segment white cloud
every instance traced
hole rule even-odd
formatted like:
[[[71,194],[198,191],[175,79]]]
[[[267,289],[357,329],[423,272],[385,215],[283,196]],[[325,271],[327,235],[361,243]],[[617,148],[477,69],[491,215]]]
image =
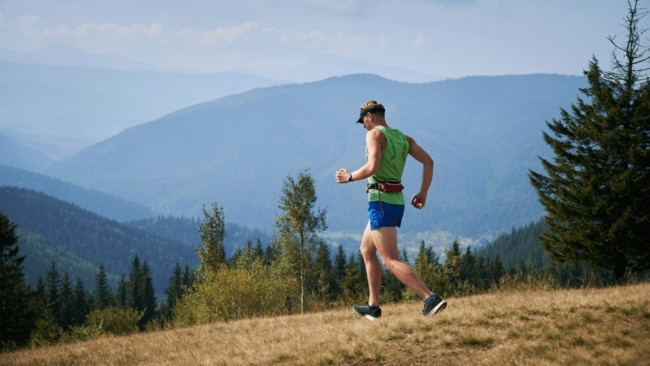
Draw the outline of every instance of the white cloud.
[[[200,31],[192,31],[188,34],[197,36],[199,37],[198,44],[204,47],[216,45],[229,44],[235,43],[241,41],[245,41],[251,38],[259,27],[258,23],[246,22],[234,27],[228,28],[217,28],[212,30]],[[181,32],[186,33],[186,29]]]

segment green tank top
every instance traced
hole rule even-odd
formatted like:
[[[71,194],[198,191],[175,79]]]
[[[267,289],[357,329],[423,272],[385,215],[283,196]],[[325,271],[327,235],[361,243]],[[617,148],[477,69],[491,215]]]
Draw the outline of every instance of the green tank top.
[[[403,133],[396,129],[380,127],[375,127],[382,132],[385,137],[387,142],[386,146],[382,151],[381,161],[379,171],[374,175],[368,178],[368,183],[372,184],[380,182],[397,181],[401,181],[402,175],[410,147],[408,141]],[[405,205],[404,197],[402,192],[392,193],[380,192],[375,189],[368,190],[368,198],[369,202],[380,201],[388,203]],[[367,148],[366,150],[366,160],[367,158]]]

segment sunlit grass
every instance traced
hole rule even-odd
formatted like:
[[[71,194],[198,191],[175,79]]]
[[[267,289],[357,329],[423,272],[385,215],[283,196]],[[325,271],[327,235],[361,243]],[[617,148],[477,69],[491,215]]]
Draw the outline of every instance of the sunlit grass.
[[[311,314],[261,318],[211,324],[118,337],[107,337],[86,342],[53,346],[0,355],[0,365],[317,365],[642,365],[650,362],[650,283],[604,289],[509,291],[448,300],[449,305],[444,312],[433,317],[422,317],[420,303],[406,303],[383,306],[383,317],[373,323],[356,316],[348,308]]]

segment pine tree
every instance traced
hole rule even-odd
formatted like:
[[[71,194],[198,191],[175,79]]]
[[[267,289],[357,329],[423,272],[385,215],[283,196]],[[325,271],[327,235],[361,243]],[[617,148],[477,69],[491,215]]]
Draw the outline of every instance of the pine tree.
[[[345,273],[345,277],[341,286],[342,288],[344,301],[348,303],[355,302],[362,298],[364,285],[362,281],[366,273],[361,273],[360,268],[360,264],[355,259],[355,255],[351,254],[347,263]],[[362,262],[361,266],[363,266]]]
[[[127,282],[124,274],[122,274],[118,283],[115,298],[115,303],[118,308],[123,309],[128,308],[128,297]]]
[[[555,157],[553,161],[541,158],[546,175],[531,171],[530,178],[546,211],[547,230],[539,239],[551,258],[558,262],[586,260],[596,267],[611,269],[618,282],[628,273],[638,273],[650,268],[650,80],[642,74],[649,69],[643,67],[650,59],[640,41],[645,29],[638,29],[640,20],[646,15],[637,8],[638,1],[629,4],[629,12],[626,19],[627,41],[624,46],[619,46],[613,37],[608,38],[615,47],[613,71],[602,71],[595,56],[585,72],[590,86],[581,90],[587,99],[578,98],[577,104],[572,105],[571,111],[561,110],[561,119],[546,123],[552,134],[544,133],[544,140],[553,150]],[[618,59],[617,52],[624,52],[623,60]]]
[[[499,284],[501,279],[505,274],[506,273],[505,268],[501,259],[500,255],[497,253],[495,256],[494,260],[491,264],[490,273],[490,277],[494,283],[498,285]]]
[[[316,254],[312,271],[314,278],[316,294],[319,300],[325,302],[332,300],[332,296],[334,292],[336,284],[333,271],[331,255],[328,244],[324,241],[321,240],[317,246]]]
[[[480,282],[476,270],[476,259],[473,254],[470,247],[468,245],[464,254],[462,255],[460,263],[460,277],[461,281],[465,281],[469,286],[470,293],[473,292],[475,287],[480,287]]]
[[[90,311],[89,301],[89,297],[87,293],[84,288],[82,280],[78,277],[75,284],[74,294],[73,309],[74,309],[71,324],[74,326],[78,326],[84,323],[85,318]]]
[[[432,246],[426,246],[424,241],[421,241],[414,263],[414,270],[423,283],[433,291],[437,293],[442,293],[444,290],[444,285],[441,272],[441,266],[438,258]]]
[[[445,250],[446,258],[443,267],[443,276],[445,283],[445,288],[443,296],[458,295],[462,288],[461,271],[461,260],[462,254],[459,242],[455,240],[452,244],[451,248]]]
[[[95,286],[93,290],[93,309],[102,310],[113,305],[113,295],[108,283],[107,273],[106,272],[103,264],[101,264],[98,270],[96,278]]]
[[[59,319],[59,324],[65,331],[69,330],[72,325],[74,313],[74,297],[71,283],[70,282],[68,273],[64,271],[59,294],[59,314],[58,321]]]
[[[169,287],[165,289],[165,293],[167,296],[166,303],[172,310],[176,303],[182,296],[184,291],[183,286],[183,273],[181,268],[178,262],[177,262],[174,268],[173,273],[169,280]]]
[[[15,233],[16,225],[6,216],[0,212],[0,349],[11,348],[15,345],[20,346],[26,344],[33,326],[33,316],[29,304],[30,299],[29,286],[25,283],[22,263],[26,257],[19,255],[18,238]]]
[[[143,294],[142,277],[140,261],[138,256],[136,255],[133,260],[127,284],[127,307],[135,309],[140,310],[144,308],[143,298],[144,298]]]
[[[141,270],[141,282],[140,284],[142,297],[141,304],[142,308],[136,309],[144,312],[139,324],[142,330],[145,325],[155,318],[157,311],[157,306],[153,282],[147,261],[144,261]]]
[[[339,245],[334,259],[334,271],[336,280],[338,284],[339,291],[340,293],[341,285],[345,277],[347,264],[346,255],[345,251],[341,245]]]
[[[60,289],[61,277],[55,262],[52,260],[50,268],[46,273],[46,291],[47,305],[55,321],[60,325],[61,323]]]
[[[46,286],[44,280],[42,276],[38,276],[36,284],[31,292],[31,308],[35,310],[38,313],[42,313],[47,307],[47,303]]]

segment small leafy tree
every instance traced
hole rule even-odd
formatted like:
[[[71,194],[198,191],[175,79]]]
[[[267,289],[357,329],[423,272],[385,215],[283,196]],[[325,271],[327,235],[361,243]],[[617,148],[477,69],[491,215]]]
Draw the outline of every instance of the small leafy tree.
[[[300,171],[295,179],[289,175],[285,180],[282,189],[279,208],[282,212],[276,215],[277,241],[285,264],[297,267],[297,275],[300,288],[300,297],[301,313],[304,312],[305,305],[304,303],[306,287],[306,266],[311,260],[310,254],[315,251],[315,247],[319,242],[318,233],[327,230],[326,215],[326,210],[315,210],[314,206],[317,199],[314,179],[310,176],[309,171]]]
[[[204,217],[203,221],[199,227],[199,231],[202,243],[200,247],[196,249],[200,264],[199,271],[201,275],[207,271],[216,271],[222,266],[227,264],[226,259],[226,254],[224,245],[225,231],[225,215],[222,207],[215,202],[213,202],[209,213],[204,206],[201,210]]]

